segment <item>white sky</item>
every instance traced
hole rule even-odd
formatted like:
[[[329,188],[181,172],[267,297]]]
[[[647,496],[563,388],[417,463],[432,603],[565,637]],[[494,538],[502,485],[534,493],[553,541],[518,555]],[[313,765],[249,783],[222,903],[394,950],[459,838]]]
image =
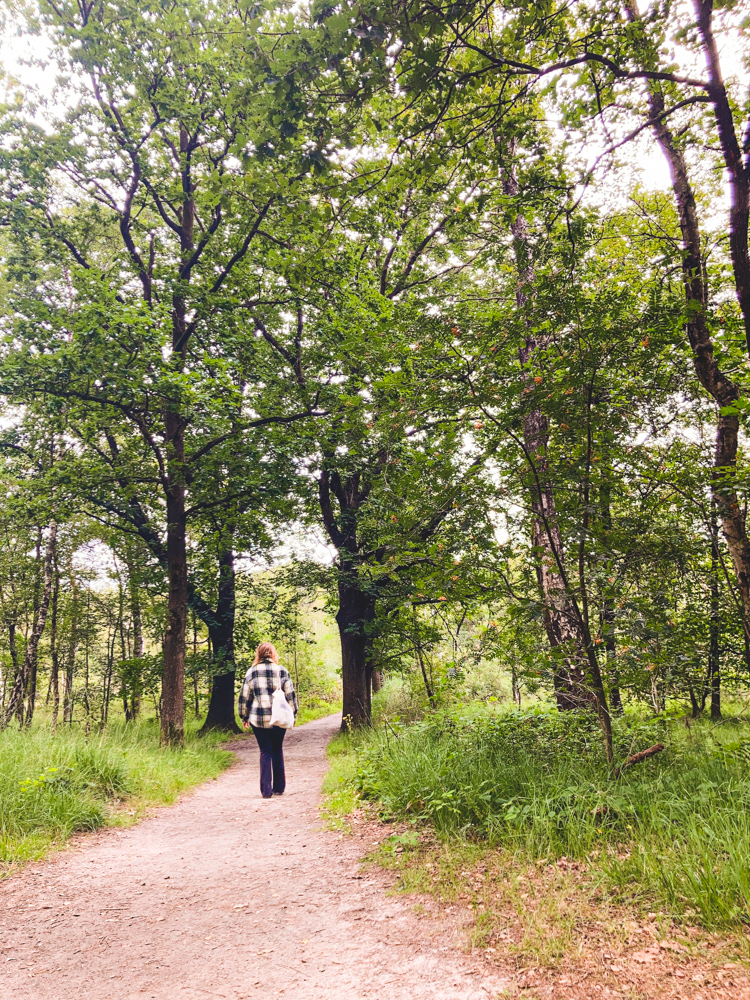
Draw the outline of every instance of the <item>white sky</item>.
[[[41,95],[49,99],[54,93],[58,67],[54,62],[48,61],[41,66],[36,63],[49,59],[50,47],[43,37],[25,35],[11,23],[6,23],[6,28],[0,35],[0,93],[7,90],[11,80],[38,90]],[[645,133],[620,153],[621,168],[618,172],[628,186],[636,178],[642,186],[652,190],[669,190],[670,176],[665,160],[650,133]],[[739,90],[746,94],[750,79],[746,66],[748,44],[739,34],[720,31],[717,24],[717,38],[725,79],[729,82],[739,82]],[[590,150],[592,161],[604,147],[596,149],[594,145]],[[589,194],[595,202],[599,200],[593,189]],[[697,73],[703,77],[702,67],[694,66]]]

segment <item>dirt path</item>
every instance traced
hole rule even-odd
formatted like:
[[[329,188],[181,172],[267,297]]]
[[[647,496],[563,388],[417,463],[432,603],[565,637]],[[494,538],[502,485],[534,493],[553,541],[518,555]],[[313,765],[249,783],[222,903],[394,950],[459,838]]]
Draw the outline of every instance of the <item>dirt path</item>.
[[[359,870],[362,841],[322,831],[318,808],[321,780],[326,768],[325,746],[340,722],[332,716],[292,731],[286,744],[288,786],[285,796],[264,801],[259,795],[257,749],[250,740],[237,744],[237,763],[217,780],[205,784],[176,805],[128,830],[106,830],[0,884],[0,1000],[142,1000],[204,1000],[208,997],[243,998],[283,996],[287,1000],[422,1000],[470,1000],[495,996],[509,982],[460,951],[449,931],[435,929],[432,937],[407,902],[385,895],[383,878]]]

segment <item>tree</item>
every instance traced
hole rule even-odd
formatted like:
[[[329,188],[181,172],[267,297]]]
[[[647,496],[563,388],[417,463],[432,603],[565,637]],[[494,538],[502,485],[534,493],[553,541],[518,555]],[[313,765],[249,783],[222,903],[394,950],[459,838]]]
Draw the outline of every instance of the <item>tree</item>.
[[[698,381],[717,403],[718,413],[713,489],[746,615],[749,609],[750,547],[736,485],[737,446],[740,414],[744,411],[739,387],[723,366],[714,335],[721,329],[732,328],[736,354],[743,340],[745,356],[750,345],[750,253],[748,249],[748,222],[750,218],[750,155],[740,142],[750,109],[738,81],[723,74],[715,30],[718,16],[720,30],[742,32],[734,5],[722,6],[717,16],[712,0],[693,0],[692,4],[653,7],[642,17],[634,0],[624,0],[623,4],[604,8],[579,2],[554,10],[503,5],[496,12],[474,3],[456,5],[447,11],[431,3],[381,6],[365,12],[386,31],[385,47],[400,42],[395,70],[410,110],[409,127],[412,136],[432,134],[439,122],[450,120],[456,139],[470,147],[543,92],[555,100],[569,137],[606,143],[581,169],[580,180],[587,186],[623,147],[632,146],[648,129],[654,134],[670,168],[681,233],[686,337]],[[718,210],[726,213],[730,270],[740,323],[715,314],[720,297],[707,283],[715,277],[704,249],[697,188],[707,188],[707,172],[691,167],[692,150],[714,149],[730,183],[728,204],[719,206],[709,198],[707,215]],[[557,184],[561,207],[572,201],[573,182]],[[540,161],[551,156],[548,142],[535,150]],[[696,56],[706,66],[703,76],[692,75]],[[674,63],[674,50],[683,56],[684,68]]]
[[[392,581],[426,556],[425,551],[457,510],[457,497],[468,489],[485,456],[460,453],[460,428],[464,420],[448,413],[445,392],[432,392],[440,355],[452,337],[450,321],[442,314],[441,302],[452,294],[451,280],[480,255],[484,241],[465,236],[483,202],[466,197],[472,186],[459,161],[444,164],[405,152],[382,161],[365,155],[350,176],[342,170],[339,185],[321,207],[322,218],[338,217],[339,223],[323,247],[300,245],[296,261],[280,260],[281,276],[268,279],[287,290],[283,301],[256,307],[253,313],[259,336],[288,372],[290,386],[302,408],[314,397],[325,415],[301,428],[296,445],[303,459],[299,490],[306,496],[307,517],[322,525],[336,554],[336,614],[342,649],[345,725],[369,724],[373,659],[371,654],[376,603]],[[316,496],[308,487],[314,475]]]
[[[291,413],[280,397],[270,407],[225,372],[224,316],[252,301],[257,284],[253,258],[256,244],[274,245],[273,227],[287,221],[295,189],[326,156],[331,125],[325,109],[317,116],[303,86],[314,76],[305,39],[288,33],[280,46],[273,23],[283,12],[273,4],[269,14],[226,3],[168,10],[103,3],[95,5],[43,5],[38,16],[67,75],[70,110],[61,116],[25,95],[20,108],[6,109],[2,128],[8,139],[1,162],[3,209],[12,233],[10,319],[19,338],[4,360],[3,388],[18,402],[51,397],[66,407],[66,419],[84,426],[80,440],[113,468],[119,504],[153,552],[157,540],[168,580],[161,723],[164,744],[182,742],[185,633],[190,590],[187,560],[187,498],[197,466],[230,439],[238,448],[249,428],[303,419],[311,409]],[[136,438],[150,467],[147,477],[128,466],[123,453],[133,453]],[[144,516],[143,487],[159,492],[147,502],[160,513],[158,529]],[[289,182],[279,190],[281,173]]]

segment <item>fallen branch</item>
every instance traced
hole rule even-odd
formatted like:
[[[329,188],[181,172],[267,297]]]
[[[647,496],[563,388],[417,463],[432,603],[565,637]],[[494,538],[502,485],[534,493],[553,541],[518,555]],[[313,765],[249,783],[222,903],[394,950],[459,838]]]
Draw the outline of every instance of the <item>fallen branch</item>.
[[[620,777],[622,773],[626,768],[639,763],[664,750],[664,744],[658,743],[627,758],[623,764],[615,770],[615,776]]]

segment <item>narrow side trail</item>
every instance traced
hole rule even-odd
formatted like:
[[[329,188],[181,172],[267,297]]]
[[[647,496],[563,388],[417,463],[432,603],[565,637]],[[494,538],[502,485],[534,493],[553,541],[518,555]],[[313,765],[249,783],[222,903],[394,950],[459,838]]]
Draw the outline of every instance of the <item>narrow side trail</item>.
[[[321,781],[326,769],[325,748],[341,719],[333,715],[290,732],[286,742],[287,794],[264,801],[259,794],[258,753],[254,739],[235,744],[237,761],[225,774],[136,826],[85,837],[47,862],[36,864],[0,885],[0,1000],[204,1000],[208,997],[243,998],[284,996],[284,1000],[422,1000],[477,1000],[495,996],[508,982],[460,951],[452,937],[437,930],[432,938],[406,902],[386,896],[382,879],[359,872],[360,842],[322,830],[318,809]]]

